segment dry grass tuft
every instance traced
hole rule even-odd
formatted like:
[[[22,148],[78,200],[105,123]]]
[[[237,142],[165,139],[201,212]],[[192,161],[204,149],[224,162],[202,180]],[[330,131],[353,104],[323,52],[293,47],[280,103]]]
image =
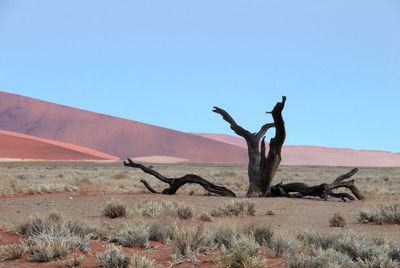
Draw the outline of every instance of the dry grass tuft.
[[[110,202],[112,203],[108,203],[104,209],[102,210],[102,214],[104,217],[113,218],[117,218],[126,217],[127,214],[126,207],[125,205],[117,202]]]
[[[115,231],[110,240],[112,242],[116,242],[120,245],[124,247],[132,247],[149,248],[149,227],[142,223],[133,223],[129,225],[123,225],[119,230]]]
[[[348,224],[347,223],[345,219],[341,214],[337,213],[335,213],[329,220],[329,226],[332,227],[344,227]]]
[[[204,229],[204,225],[202,224],[196,228],[177,226],[175,234],[175,241],[174,250],[176,254],[180,257],[188,257],[192,259],[198,254],[206,252],[210,249],[211,245],[211,241],[209,237],[205,234]]]
[[[254,252],[248,247],[248,243],[243,243],[243,241],[239,241],[229,252],[221,257],[220,263],[222,267],[237,268],[257,268],[266,267],[266,260],[262,258],[256,256]]]
[[[73,268],[81,266],[83,262],[84,258],[84,256],[83,255],[75,256],[77,255],[72,255],[70,256],[61,262],[62,265]]]
[[[271,244],[273,239],[273,232],[269,226],[267,226],[259,224],[258,225],[254,224],[246,224],[248,225],[244,225],[241,229],[241,233],[242,232],[250,236],[253,236],[258,244],[265,247],[270,247]]]
[[[212,222],[212,218],[211,217],[208,213],[204,212],[202,213],[198,216],[198,219],[201,221],[208,222]]]
[[[223,207],[217,208],[219,209],[214,209],[211,214],[213,216],[242,216],[246,215],[253,216],[255,215],[256,211],[255,203],[248,200],[240,200],[232,199],[231,201],[227,202],[224,203]]]
[[[104,253],[100,254],[96,254],[97,259],[100,263],[100,267],[107,268],[127,268],[131,264],[132,260],[130,257],[123,254],[121,254],[121,247],[118,247],[112,244],[109,244],[105,249]]]
[[[155,267],[154,262],[154,260],[150,260],[147,258],[143,256],[138,253],[135,253],[131,258],[132,267],[139,268],[151,268]]]
[[[23,257],[27,250],[28,249],[25,243],[21,242],[19,243],[11,244],[9,245],[1,246],[0,251],[0,261],[13,260],[19,259]]]
[[[284,253],[284,251],[288,249],[290,246],[290,241],[282,237],[278,237],[274,239],[273,239],[271,243],[271,247],[276,257],[282,257]]]
[[[193,216],[193,208],[177,202],[171,202],[162,200],[152,201],[147,201],[147,200],[140,203],[137,208],[136,211],[137,214],[146,217],[151,217],[170,216],[177,217],[181,219],[191,219]]]
[[[400,224],[400,203],[392,203],[394,204],[382,205],[369,209],[365,209],[361,210],[359,220],[360,223],[367,223],[372,222],[378,224]]]
[[[18,229],[24,237],[24,242],[28,248],[28,260],[35,262],[48,262],[54,260],[63,260],[72,252],[78,250],[83,253],[87,253],[91,250],[90,239],[93,237],[92,232],[96,232],[96,228],[85,227],[84,225],[78,225],[71,222],[64,222],[62,216],[52,212],[48,217],[32,216],[29,221],[19,226]]]
[[[193,213],[193,208],[189,206],[181,206],[177,208],[177,216],[181,219],[188,220],[186,219],[191,219],[193,217],[194,211]]]
[[[290,267],[378,267],[399,267],[400,261],[397,257],[397,251],[392,244],[385,240],[380,238],[376,239],[369,239],[363,235],[352,232],[345,232],[333,234],[321,235],[311,232],[304,232],[297,237],[303,243],[302,247],[306,251],[299,254],[292,254],[291,257],[286,259],[286,264]]]
[[[175,230],[174,226],[168,218],[166,218],[160,221],[159,219],[146,222],[146,223],[148,227],[149,236],[149,240],[154,241],[159,241],[165,244],[166,243],[173,239],[174,239],[175,234]]]

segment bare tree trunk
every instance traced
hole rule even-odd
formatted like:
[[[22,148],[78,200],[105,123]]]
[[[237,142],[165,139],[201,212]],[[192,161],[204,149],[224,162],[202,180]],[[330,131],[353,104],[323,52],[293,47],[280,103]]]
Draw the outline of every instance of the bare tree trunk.
[[[249,187],[246,195],[247,197],[260,196],[270,196],[271,192],[270,188],[272,180],[281,161],[281,149],[286,135],[282,113],[286,99],[286,97],[282,97],[282,102],[278,102],[271,113],[275,123],[264,124],[257,133],[251,133],[240,126],[234,120],[226,111],[218,107],[214,107],[213,112],[220,114],[223,118],[226,121],[230,124],[230,128],[238,135],[244,138],[247,142],[249,162],[248,167]],[[271,139],[270,146],[270,150],[266,159],[265,155],[265,144],[263,140],[260,153],[260,141],[264,136],[267,130],[272,127],[276,127],[276,132],[275,137]]]
[[[128,158],[127,161],[124,161],[124,166],[141,169],[142,171],[155,177],[165,183],[169,184],[169,187],[163,190],[160,194],[165,194],[172,195],[176,193],[178,189],[187,183],[193,183],[201,185],[204,189],[215,194],[223,196],[236,197],[235,193],[228,189],[224,187],[215,185],[199,176],[192,174],[186,174],[185,176],[178,178],[169,178],[162,175],[156,171],[141,164],[135,162]],[[145,180],[140,180],[150,192],[155,193],[159,193],[152,188]]]

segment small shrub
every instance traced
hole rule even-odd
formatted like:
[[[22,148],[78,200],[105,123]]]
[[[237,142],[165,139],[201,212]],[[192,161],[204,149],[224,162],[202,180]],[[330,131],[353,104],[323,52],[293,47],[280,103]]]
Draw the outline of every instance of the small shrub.
[[[392,260],[397,262],[400,263],[400,247],[395,247],[390,250],[388,254],[389,256]]]
[[[283,254],[285,250],[289,248],[290,244],[290,243],[288,240],[281,237],[276,237],[272,242],[272,243],[271,247],[273,251],[275,256],[278,257],[282,257]]]
[[[100,267],[107,268],[128,268],[131,262],[131,258],[123,254],[121,254],[121,247],[118,247],[112,244],[111,244],[106,247],[106,248],[103,254],[96,254],[97,259],[100,263]]]
[[[265,267],[266,262],[264,259],[258,258],[254,255],[257,253],[258,249],[255,251],[250,247],[248,241],[246,243],[243,239],[237,241],[228,253],[223,254],[220,262],[223,267],[240,268],[245,268],[250,267],[252,268]],[[254,239],[252,242],[255,243]]]
[[[27,250],[27,246],[23,243],[14,243],[16,244],[4,245],[6,246],[1,246],[0,251],[0,261],[10,260],[14,260],[22,258],[22,257],[25,253]]]
[[[76,220],[72,221],[71,221],[66,224],[66,228],[73,234],[77,236],[84,237],[88,237],[91,239],[107,240],[108,238],[107,230],[103,227],[99,226],[94,226],[90,225],[90,226],[86,223]]]
[[[172,202],[161,200],[156,201],[144,201],[139,204],[136,210],[136,213],[142,216],[147,217],[152,217],[169,216],[178,217],[181,219],[189,219],[193,217],[193,208],[177,202]]]
[[[185,219],[183,220],[191,219],[193,216],[193,208],[188,206],[177,207],[177,214],[180,219]]]
[[[47,218],[48,218],[49,221],[56,223],[61,223],[64,219],[64,215],[60,212],[58,212],[54,211],[50,213]]]
[[[341,214],[337,213],[335,213],[334,216],[329,219],[329,226],[332,227],[344,227],[348,224],[347,223],[345,219]]]
[[[360,223],[367,223],[372,222],[378,224],[389,224],[391,223],[396,224],[400,224],[400,203],[395,203],[387,205],[382,205],[369,209],[365,209],[361,210],[359,220]]]
[[[72,231],[66,223],[62,220],[62,215],[55,213],[51,213],[48,217],[38,216],[32,216],[29,221],[23,224],[18,227],[19,232],[24,235],[24,242],[29,248],[29,254],[28,259],[35,262],[46,262],[59,259],[65,259],[70,252],[77,250],[79,250],[84,253],[89,252],[91,247],[90,242],[90,238],[91,236],[83,234],[78,234]]]
[[[30,252],[31,256],[29,258],[30,261],[37,262],[49,262],[56,258],[56,254],[53,247],[43,242],[38,242],[38,243],[31,247],[30,248]]]
[[[115,202],[110,202],[112,203],[108,203],[102,212],[102,215],[109,218],[115,218],[126,217],[127,213],[126,210],[126,206],[122,204]]]
[[[149,246],[149,228],[143,224],[141,223],[135,223],[137,224],[132,224],[128,226],[126,225],[116,232],[114,234],[111,239],[111,242],[116,242],[120,245],[124,247],[133,247],[148,248]]]
[[[149,240],[154,241],[159,241],[163,243],[167,243],[170,240],[174,238],[175,232],[174,226],[168,221],[166,220],[154,220],[147,223],[149,235]]]
[[[234,241],[235,237],[238,235],[237,230],[237,228],[235,224],[234,224],[221,223],[216,226],[212,235],[212,240],[214,244],[218,247],[222,247],[228,249],[232,248]]]
[[[153,268],[154,266],[154,260],[150,260],[147,258],[143,256],[138,253],[135,253],[131,258],[131,262],[133,267],[138,268]]]
[[[269,226],[250,224],[243,226],[242,231],[247,234],[254,236],[254,237],[256,241],[260,246],[269,247],[271,244],[273,236],[273,232]]]
[[[174,249],[178,256],[185,257],[193,257],[200,253],[206,252],[210,246],[210,240],[204,233],[204,225],[202,224],[195,229],[186,227],[179,226],[176,228],[175,239],[175,245]]]
[[[110,177],[113,179],[116,180],[121,180],[129,178],[128,174],[124,172],[123,172],[116,174]]]
[[[29,220],[29,221],[17,227],[17,231],[26,237],[45,232],[48,232],[57,222],[54,221],[53,217],[44,217],[36,215],[33,215]]]
[[[352,232],[343,232],[339,234],[321,235],[314,233],[303,233],[297,237],[303,242],[304,246],[307,250],[307,254],[301,253],[300,256],[292,255],[294,262],[288,266],[291,267],[364,267],[398,267],[400,263],[396,259],[396,250],[390,250],[394,248],[392,244],[382,238],[374,239],[369,239],[363,235]],[[347,262],[343,261],[344,258]],[[299,256],[301,260],[299,262]]]
[[[212,220],[211,216],[207,213],[203,212],[203,213],[199,215],[198,219],[205,222],[211,222]]]
[[[293,255],[289,258],[285,259],[285,262],[289,268],[302,268],[306,267],[325,268],[352,267],[355,265],[349,257],[343,254],[332,249],[325,250],[319,249],[315,249],[317,250],[311,248],[308,254],[301,253]]]
[[[335,244],[337,240],[343,236],[342,234],[328,234],[330,235],[315,233],[317,232],[309,232],[305,231],[305,232],[300,233],[297,235],[297,239],[301,242],[307,247],[315,247],[325,249],[331,248]]]
[[[229,202],[225,202],[224,206],[220,208],[216,209],[213,210],[211,214],[213,216],[218,216],[222,215],[227,216],[238,216],[247,215],[254,216],[256,211],[255,204],[256,203],[246,200],[236,200],[234,199]]]
[[[84,256],[83,255],[75,256],[77,255],[72,255],[61,262],[61,264],[66,265],[64,266],[70,267],[72,268],[81,266],[83,262],[84,258]]]

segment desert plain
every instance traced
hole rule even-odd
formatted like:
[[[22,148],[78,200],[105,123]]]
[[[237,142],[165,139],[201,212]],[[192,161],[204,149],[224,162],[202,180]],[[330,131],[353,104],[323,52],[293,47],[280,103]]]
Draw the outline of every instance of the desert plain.
[[[139,180],[144,179],[157,191],[162,191],[166,185],[141,171],[123,166],[122,162],[88,161],[50,161],[26,162],[0,162],[0,242],[2,249],[0,267],[73,267],[77,266],[86,267],[111,267],[101,263],[101,254],[111,250],[110,245],[124,256],[139,254],[147,259],[152,266],[142,266],[134,264],[138,267],[230,267],[296,267],[289,260],[307,252],[304,234],[317,234],[321,236],[331,236],[349,233],[354,236],[360,235],[368,241],[384,240],[389,251],[398,248],[400,244],[400,226],[395,223],[362,223],[360,216],[362,211],[400,203],[400,168],[392,167],[378,168],[362,166],[353,178],[366,199],[345,202],[331,197],[326,201],[316,197],[294,198],[245,198],[248,182],[246,165],[185,163],[145,163],[168,177],[179,177],[188,173],[196,174],[216,184],[227,187],[237,194],[237,199],[211,195],[199,185],[185,185],[173,196],[149,193]],[[20,258],[13,260],[7,257],[7,245],[32,241],[25,228],[36,220],[51,221],[55,219],[59,226],[76,221],[86,228],[92,228],[103,235],[87,234],[89,238],[85,245],[87,250],[70,249],[65,256],[46,261],[35,259],[32,249],[26,249]],[[281,165],[272,183],[298,181],[313,185],[333,181],[336,177],[349,171],[352,167],[310,166],[289,166]],[[232,227],[231,233],[250,233],[242,230],[255,230],[254,226],[260,227],[271,236],[255,245],[257,253],[252,252],[248,257],[250,262],[244,266],[234,266],[235,250],[217,240],[217,234],[230,231],[220,231],[227,227]],[[180,234],[169,237],[163,242],[150,240],[145,246],[127,246],[115,237],[129,226],[145,226],[144,233],[156,221],[162,226],[169,226]],[[122,217],[110,218],[105,215],[105,208],[111,204],[117,204],[127,210]],[[337,212],[345,221],[344,227],[333,227],[330,220]],[[249,240],[240,235],[232,240],[251,249]],[[230,205],[233,211],[235,204],[244,210],[228,214],[225,208]],[[378,260],[381,266],[358,266],[363,267],[395,267],[399,264],[395,262],[387,265]],[[57,247],[53,240],[48,239],[46,246]],[[184,215],[179,214],[170,206],[183,209]],[[187,251],[180,249],[182,243],[187,247]],[[189,245],[198,238],[198,245]]]

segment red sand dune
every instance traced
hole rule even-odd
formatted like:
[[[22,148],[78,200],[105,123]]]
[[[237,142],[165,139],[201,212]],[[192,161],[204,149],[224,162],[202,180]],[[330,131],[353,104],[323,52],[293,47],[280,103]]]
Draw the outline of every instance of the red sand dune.
[[[287,165],[317,165],[340,166],[367,166],[390,167],[400,167],[400,154],[383,151],[361,150],[355,150],[343,148],[332,148],[315,146],[289,145],[283,147],[282,154],[282,164]],[[202,133],[196,135],[235,145],[243,148],[247,148],[245,140],[241,137],[222,134],[210,134]]]
[[[247,151],[244,140],[239,137],[220,134],[201,134],[185,133],[139,122],[105,115],[56,104],[9,93],[0,92],[0,129],[2,129],[69,143],[94,149],[108,154],[117,156],[121,158],[136,157],[140,159],[154,159],[172,157],[192,162],[225,163],[247,163]],[[400,154],[381,151],[369,151],[320,147],[314,146],[284,146],[282,164],[295,165],[329,165],[352,166],[400,166]]]
[[[2,129],[69,143],[90,148],[123,158],[132,157],[155,156],[170,156],[182,158],[194,162],[246,163],[247,159],[247,153],[243,148],[197,136],[173,130],[125,119],[105,115],[56,104],[9,93],[0,92],[0,129]]]
[[[0,158],[15,159],[44,160],[118,160],[119,158],[114,156],[102,153],[95,150],[61,142],[40,138],[18,133],[8,131],[0,130]]]

